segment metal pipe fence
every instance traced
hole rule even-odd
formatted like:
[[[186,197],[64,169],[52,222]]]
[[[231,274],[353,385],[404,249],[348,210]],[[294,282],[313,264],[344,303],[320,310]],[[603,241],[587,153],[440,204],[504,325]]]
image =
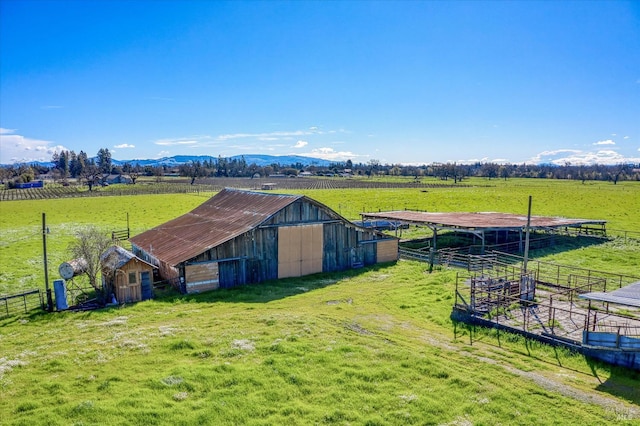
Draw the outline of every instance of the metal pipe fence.
[[[39,289],[33,289],[20,293],[9,295],[0,295],[0,318],[16,315],[38,309],[43,309],[44,305],[43,295]]]

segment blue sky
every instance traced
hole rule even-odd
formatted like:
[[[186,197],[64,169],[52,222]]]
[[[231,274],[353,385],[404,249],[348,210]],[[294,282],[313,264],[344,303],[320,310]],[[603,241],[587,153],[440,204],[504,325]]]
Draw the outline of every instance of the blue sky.
[[[640,162],[640,3],[620,1],[523,1],[291,2],[257,1],[253,2],[117,0],[82,1],[0,0],[0,164],[49,159],[54,151],[64,149],[95,155],[100,148],[108,148],[115,159],[124,160],[180,155],[297,154],[339,161],[426,164],[437,162],[540,162],[603,163]]]

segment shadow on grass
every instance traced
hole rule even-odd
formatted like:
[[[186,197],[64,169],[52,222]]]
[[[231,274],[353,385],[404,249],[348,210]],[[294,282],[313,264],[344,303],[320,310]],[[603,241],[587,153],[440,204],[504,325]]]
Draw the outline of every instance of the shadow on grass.
[[[358,276],[364,273],[383,270],[395,264],[381,264],[362,268],[330,273],[321,273],[300,277],[266,281],[261,283],[249,284],[227,289],[220,289],[197,294],[181,294],[174,290],[165,290],[155,296],[154,301],[161,302],[174,303],[178,300],[186,302],[211,303],[219,302],[240,303],[265,303],[293,296],[332,285],[342,280]]]
[[[536,248],[530,251],[530,257],[532,258],[543,257],[558,254],[564,252],[592,246],[605,244],[611,240],[607,238],[587,236],[554,236],[554,243],[546,247]]]
[[[593,375],[597,378],[600,383],[596,388],[597,390],[625,400],[635,405],[640,406],[640,388],[638,384],[640,380],[640,372],[617,366],[613,366],[591,358],[585,357]],[[604,371],[609,372],[608,377],[605,381],[601,381],[598,371]]]
[[[559,235],[548,235],[544,234],[531,240],[530,245],[529,258],[534,259],[592,246],[604,244],[612,240],[604,237],[582,235],[577,236]],[[524,253],[519,249],[525,245],[520,245],[517,240],[493,245],[489,244],[484,246],[478,245],[471,239],[464,235],[446,234],[438,235],[438,249],[452,249],[461,254],[469,254],[478,255],[494,251],[510,253],[516,256],[522,256]],[[406,240],[401,240],[400,247],[417,250],[420,249],[426,250],[430,245],[432,241],[432,237]],[[515,263],[518,261],[514,258],[511,263]],[[502,262],[510,262],[505,259],[501,259]]]

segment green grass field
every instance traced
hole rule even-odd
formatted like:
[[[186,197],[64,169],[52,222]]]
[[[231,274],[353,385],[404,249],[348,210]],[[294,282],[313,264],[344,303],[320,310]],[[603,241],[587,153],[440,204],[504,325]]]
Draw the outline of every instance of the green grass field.
[[[404,261],[336,274],[290,279],[187,297],[168,291],[154,301],[84,313],[41,313],[0,319],[0,424],[429,424],[452,425],[513,424],[636,424],[640,418],[640,374],[589,361],[584,357],[507,334],[455,325],[450,320],[456,270],[439,270],[429,275],[424,264]],[[528,194],[533,196],[533,214],[606,219],[612,229],[639,231],[640,184],[598,184],[552,181],[476,181],[477,187],[428,190],[304,191],[352,220],[363,210],[414,208],[433,211],[502,211],[526,214]],[[151,196],[0,202],[0,294],[43,285],[41,213],[47,213],[50,277],[57,278],[57,265],[67,259],[65,250],[76,226],[94,224],[108,231],[125,228],[127,211],[134,234],[189,211],[207,198],[193,195],[157,195]],[[612,272],[637,271],[640,256],[637,242],[620,240],[546,255],[544,259],[563,260],[568,264],[586,264]]]

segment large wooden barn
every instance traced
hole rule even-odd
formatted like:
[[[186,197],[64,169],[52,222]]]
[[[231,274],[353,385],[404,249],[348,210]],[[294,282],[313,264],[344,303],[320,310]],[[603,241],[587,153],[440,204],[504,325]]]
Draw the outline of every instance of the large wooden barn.
[[[157,227],[131,238],[133,251],[137,256],[158,267],[161,280],[172,280],[184,292],[191,293],[281,278],[302,276],[315,273],[335,271],[398,260],[398,239],[381,233],[356,226],[319,202],[302,195],[287,195],[225,189],[192,211]]]

